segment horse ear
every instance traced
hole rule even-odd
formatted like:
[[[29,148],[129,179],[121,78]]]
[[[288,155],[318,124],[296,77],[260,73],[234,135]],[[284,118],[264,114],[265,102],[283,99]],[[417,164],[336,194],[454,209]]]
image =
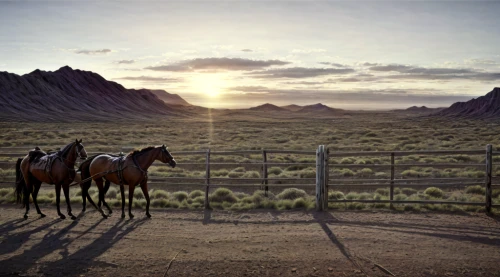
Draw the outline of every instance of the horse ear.
[[[79,143],[81,143],[83,139],[80,139]]]
[[[75,139],[75,143],[78,143],[78,139]]]
[[[162,148],[166,148],[165,143],[164,145],[163,143]]]

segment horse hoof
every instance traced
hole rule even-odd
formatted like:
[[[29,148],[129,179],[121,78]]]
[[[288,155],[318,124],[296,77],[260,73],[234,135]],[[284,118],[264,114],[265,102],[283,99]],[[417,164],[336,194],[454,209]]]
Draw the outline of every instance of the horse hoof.
[[[40,213],[40,217],[42,218],[46,217],[46,215],[42,213]]]
[[[86,209],[82,209],[82,211],[80,212],[85,213],[86,211]]]
[[[76,220],[76,218],[73,214],[71,217],[72,220]]]
[[[102,214],[103,218],[106,219],[108,218],[108,216],[104,214]]]
[[[122,213],[121,218],[125,218],[125,214],[123,214]]]
[[[26,214],[23,216],[26,221],[28,219],[28,215]]]
[[[145,215],[149,218],[151,218],[151,215],[148,213]]]
[[[65,216],[63,214],[59,215],[60,217],[60,219],[66,219],[66,216]]]
[[[132,219],[134,218],[134,215],[133,214],[129,214],[129,218]]]

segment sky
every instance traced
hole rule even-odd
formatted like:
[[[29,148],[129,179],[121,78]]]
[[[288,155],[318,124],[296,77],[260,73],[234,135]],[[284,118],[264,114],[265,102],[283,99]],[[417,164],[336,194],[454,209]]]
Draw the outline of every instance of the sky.
[[[302,105],[321,103],[337,108],[370,110],[400,108],[414,106],[442,107],[485,94],[500,85],[500,2],[461,1],[240,1],[117,1],[104,3],[95,1],[0,1],[0,70],[22,75],[37,69],[52,71],[64,66],[95,72],[128,88],[162,89],[178,94],[192,104],[217,108],[245,108],[266,103],[281,105],[295,104]]]

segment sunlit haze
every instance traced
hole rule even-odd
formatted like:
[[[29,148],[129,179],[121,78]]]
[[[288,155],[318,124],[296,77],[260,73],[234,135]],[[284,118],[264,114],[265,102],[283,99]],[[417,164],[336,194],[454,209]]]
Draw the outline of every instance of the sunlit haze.
[[[500,2],[421,2],[393,1],[389,2],[331,1],[237,1],[119,2],[103,3],[86,1],[72,2],[2,2],[0,9],[0,70],[22,75],[37,69],[52,71],[64,66],[95,72],[128,88],[162,89],[178,94],[192,104],[220,108],[243,108],[268,103],[279,105],[323,103],[337,108],[352,109],[387,109],[421,105],[439,107],[485,94],[500,83]]]

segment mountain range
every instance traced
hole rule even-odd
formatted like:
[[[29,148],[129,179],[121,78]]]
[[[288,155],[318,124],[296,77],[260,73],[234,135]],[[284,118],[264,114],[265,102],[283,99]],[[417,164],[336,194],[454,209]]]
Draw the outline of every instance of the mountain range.
[[[127,89],[118,83],[106,80],[98,74],[89,71],[75,70],[67,65],[53,72],[37,70],[21,76],[6,72],[0,72],[0,118],[8,120],[24,120],[45,121],[49,120],[68,121],[79,119],[90,120],[95,119],[104,120],[108,119],[112,120],[123,118],[148,118],[153,115],[160,116],[181,116],[189,113],[182,107],[190,105],[179,96],[162,90],[134,89]]]

